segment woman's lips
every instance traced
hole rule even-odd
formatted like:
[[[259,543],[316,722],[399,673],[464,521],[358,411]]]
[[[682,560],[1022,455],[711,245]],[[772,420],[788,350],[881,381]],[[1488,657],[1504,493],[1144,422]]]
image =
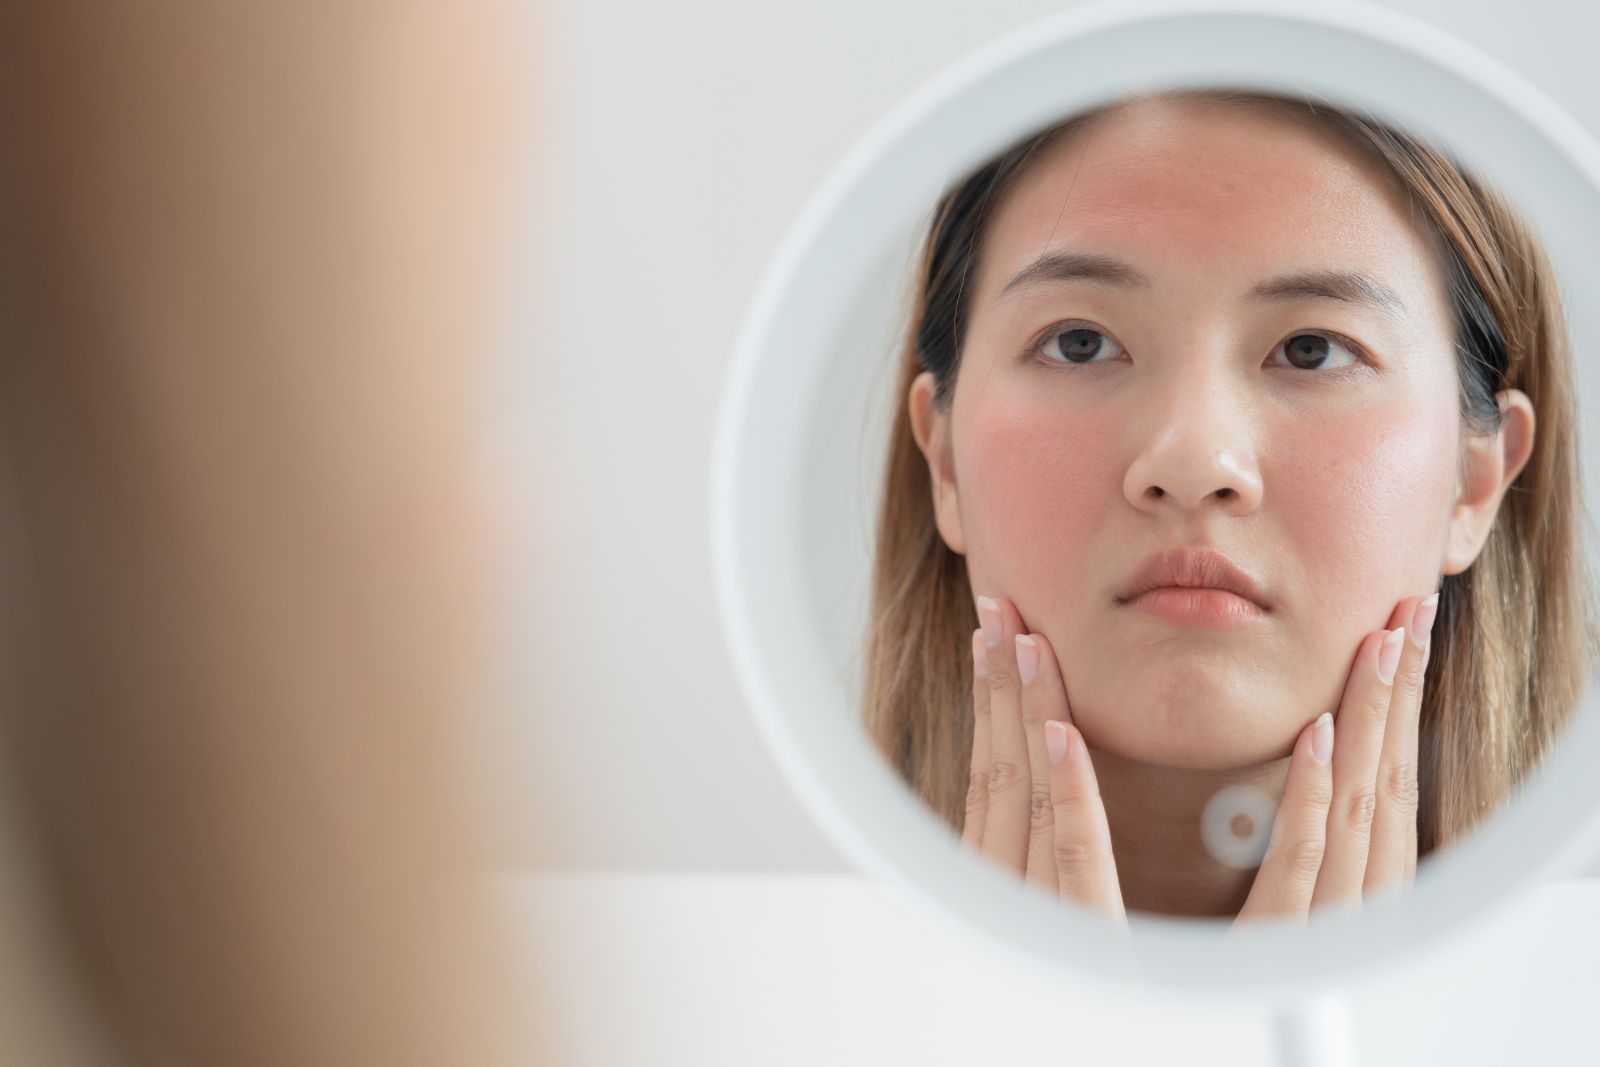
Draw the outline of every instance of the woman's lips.
[[[1264,619],[1266,614],[1258,604],[1228,591],[1211,587],[1192,587],[1166,586],[1150,590],[1127,602],[1126,606],[1175,623],[1206,625],[1235,625]]]

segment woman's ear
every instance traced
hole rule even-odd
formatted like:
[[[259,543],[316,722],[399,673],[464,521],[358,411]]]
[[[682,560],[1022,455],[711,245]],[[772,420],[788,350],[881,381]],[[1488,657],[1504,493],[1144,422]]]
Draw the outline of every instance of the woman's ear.
[[[1531,456],[1535,430],[1535,416],[1531,402],[1521,390],[1509,389],[1496,395],[1502,412],[1502,427],[1493,434],[1468,437],[1464,459],[1462,488],[1451,513],[1450,528],[1441,569],[1442,574],[1455,574],[1467,569],[1482,549],[1497,514],[1504,494]]]
[[[913,382],[909,396],[909,411],[914,437],[928,464],[930,475],[932,500],[936,523],[942,539],[954,553],[965,555],[965,548],[961,525],[959,505],[949,444],[950,412],[934,403],[936,377],[931,371],[923,371]]]

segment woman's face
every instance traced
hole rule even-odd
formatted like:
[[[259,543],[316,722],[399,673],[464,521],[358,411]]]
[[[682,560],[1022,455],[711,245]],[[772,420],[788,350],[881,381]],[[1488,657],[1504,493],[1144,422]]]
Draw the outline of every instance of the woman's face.
[[[1155,764],[1224,769],[1286,756],[1301,725],[1336,707],[1360,640],[1385,624],[1398,600],[1436,588],[1456,493],[1461,434],[1447,292],[1439,265],[1396,180],[1326,133],[1239,108],[1138,101],[1077,132],[1038,159],[997,206],[970,289],[970,316],[948,429],[959,528],[941,517],[941,530],[966,557],[975,593],[1011,597],[1029,628],[1046,636],[1059,655],[1074,718],[1093,747]],[[1170,619],[1118,600],[1140,563],[1162,549],[1195,546],[1217,550],[1255,577],[1268,610],[1245,623],[1215,625]],[[1115,260],[1142,281],[1047,270],[1012,284],[1024,269],[1055,253]],[[1336,271],[1366,279],[1393,294],[1390,305],[1319,286],[1273,285],[1278,278]]]

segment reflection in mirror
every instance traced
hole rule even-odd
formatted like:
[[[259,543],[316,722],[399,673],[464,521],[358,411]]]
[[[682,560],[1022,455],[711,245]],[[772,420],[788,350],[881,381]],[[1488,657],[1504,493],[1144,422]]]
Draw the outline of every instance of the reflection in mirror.
[[[1572,361],[1556,281],[1536,235],[1490,186],[1447,153],[1361,113],[1270,93],[1213,88],[1141,92],[1037,133],[953,184],[931,212],[910,290],[877,523],[861,712],[878,751],[969,848],[1042,890],[1125,923],[1128,911],[1233,919],[1304,917],[1412,885],[1418,861],[1459,838],[1516,793],[1587,688],[1596,648]]]

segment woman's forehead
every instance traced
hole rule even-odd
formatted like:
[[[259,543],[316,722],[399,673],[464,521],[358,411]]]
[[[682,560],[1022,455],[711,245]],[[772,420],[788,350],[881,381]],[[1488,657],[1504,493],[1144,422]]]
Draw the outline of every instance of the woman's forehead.
[[[1397,177],[1331,132],[1301,121],[1241,107],[1140,102],[1099,117],[1048,146],[1005,194],[989,222],[979,279],[980,299],[988,303],[1024,267],[1048,251],[1110,255],[1131,263],[1159,284],[1206,278],[1220,283],[1331,264],[1372,274],[1389,287],[1418,296],[1443,287],[1427,235],[1412,218],[1409,198]]]

